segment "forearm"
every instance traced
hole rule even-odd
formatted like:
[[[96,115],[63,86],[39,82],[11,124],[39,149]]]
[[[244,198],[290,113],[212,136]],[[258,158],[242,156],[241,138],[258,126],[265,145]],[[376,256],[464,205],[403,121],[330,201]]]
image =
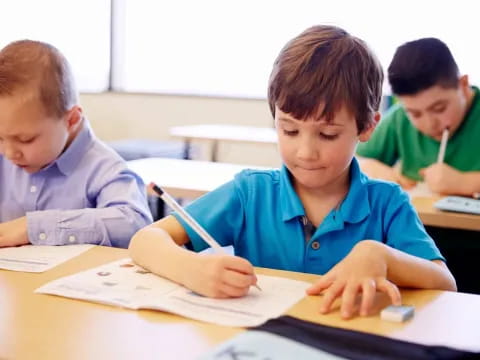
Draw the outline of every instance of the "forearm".
[[[387,264],[387,278],[398,286],[425,289],[434,289],[441,290],[456,291],[456,285],[455,280],[445,264],[441,260],[437,261],[432,261],[417,257],[398,250],[381,243],[376,242],[379,246],[383,247]]]
[[[119,205],[102,208],[92,208],[68,210],[50,210],[36,211],[27,213],[27,220],[28,236],[31,243],[38,245],[58,245],[81,244],[91,244],[121,247],[126,248],[132,235],[137,231],[150,222],[150,218],[142,213],[137,212],[135,209],[127,205]]]
[[[129,248],[129,253],[132,259],[138,264],[156,274],[181,284],[184,285],[186,276],[192,273],[189,266],[198,258],[198,254],[190,251],[176,244],[166,231],[154,225],[151,225],[139,231],[132,237]]]
[[[462,181],[458,182],[459,190],[460,195],[471,196],[476,192],[480,192],[480,172],[476,171],[471,171],[473,172],[468,172],[462,173]]]

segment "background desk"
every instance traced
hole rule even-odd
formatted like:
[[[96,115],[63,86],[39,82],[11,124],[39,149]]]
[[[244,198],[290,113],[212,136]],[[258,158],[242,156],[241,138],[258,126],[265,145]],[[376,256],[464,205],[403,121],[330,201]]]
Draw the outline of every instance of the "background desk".
[[[258,144],[277,144],[277,136],[274,128],[244,126],[220,124],[206,124],[204,125],[178,126],[170,128],[170,136],[183,139],[185,144],[185,148],[184,159],[190,158],[190,145],[193,140],[212,141],[211,161],[217,161],[218,157],[218,143],[221,141],[238,142]]]
[[[214,189],[228,181],[232,180],[235,174],[247,168],[261,168],[254,166],[202,161],[160,158],[148,158],[137,160],[129,161],[128,166],[142,177],[146,184],[153,180],[173,196],[182,198],[194,199]],[[480,215],[475,215],[440,211],[432,205],[441,197],[437,195],[425,196],[412,194],[412,202],[424,224],[428,226],[480,231]]]
[[[146,158],[127,162],[129,168],[135,172],[143,179],[146,184],[153,181],[173,196],[182,198],[195,199],[208,192],[233,179],[234,175],[247,168],[261,168],[256,166],[222,163],[206,161],[188,160],[164,158]]]
[[[0,270],[0,349],[0,358],[7,359],[192,359],[219,343],[228,339],[243,330],[198,322],[170,314],[148,310],[136,311],[48,295],[32,293],[35,289],[51,280],[128,256],[127,250],[102,247],[95,248],[45,273],[37,274]],[[317,314],[319,297],[306,297],[289,311],[290,315],[328,325],[380,334],[432,344],[441,344],[471,349],[480,349],[480,296],[465,294],[435,291],[402,291],[404,303],[416,305],[415,320],[402,324],[381,321],[378,316],[342,321],[337,311],[327,315]],[[319,276],[263,269],[256,269],[261,273],[309,281],[315,280]],[[378,307],[384,306],[384,302],[378,301]]]

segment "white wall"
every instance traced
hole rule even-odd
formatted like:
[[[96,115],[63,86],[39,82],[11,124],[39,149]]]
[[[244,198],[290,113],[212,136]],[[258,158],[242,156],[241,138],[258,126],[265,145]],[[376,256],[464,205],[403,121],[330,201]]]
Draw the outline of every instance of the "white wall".
[[[176,96],[149,94],[107,93],[98,94],[81,94],[81,104],[97,136],[105,141],[109,141],[132,138],[140,139],[170,140],[168,130],[171,126],[212,123],[238,124],[252,126],[272,126],[273,123],[266,100],[256,100]],[[276,147],[272,145],[233,144],[221,143],[219,149],[219,161],[246,164],[270,166],[277,166],[280,162]],[[209,144],[200,142],[202,151],[199,157],[206,159],[209,155]]]

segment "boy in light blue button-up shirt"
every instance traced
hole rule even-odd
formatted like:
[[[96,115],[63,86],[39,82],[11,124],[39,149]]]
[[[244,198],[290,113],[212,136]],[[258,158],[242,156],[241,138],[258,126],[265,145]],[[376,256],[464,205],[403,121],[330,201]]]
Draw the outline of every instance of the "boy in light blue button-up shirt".
[[[147,204],[144,185],[137,175],[128,170],[124,161],[95,137],[78,104],[78,95],[68,62],[58,50],[51,45],[34,41],[24,40],[9,44],[0,51],[0,247],[15,246],[31,243],[37,245],[62,245],[86,243],[120,247],[127,247],[131,237],[136,231],[151,222],[151,215]]]
[[[190,243],[197,252],[207,245],[176,213],[136,233],[129,250],[135,261],[154,272],[178,282],[203,295],[220,298],[242,296],[257,282],[252,266],[325,274],[322,278],[307,291],[310,295],[324,292],[320,312],[329,312],[336,297],[342,298],[341,311],[344,319],[355,315],[355,299],[359,293],[362,297],[360,315],[364,316],[370,313],[376,291],[386,292],[395,305],[402,303],[398,286],[452,290],[456,289],[455,282],[435,244],[425,231],[406,194],[396,184],[370,179],[361,172],[354,155],[357,144],[369,139],[380,117],[378,111],[383,81],[383,72],[376,58],[363,41],[334,26],[314,26],[288,42],[276,60],[270,79],[268,100],[277,131],[279,148],[284,165],[280,170],[246,170],[237,175],[235,179],[192,203],[186,210],[222,245],[234,245],[235,256],[218,254],[200,255],[178,246]]]

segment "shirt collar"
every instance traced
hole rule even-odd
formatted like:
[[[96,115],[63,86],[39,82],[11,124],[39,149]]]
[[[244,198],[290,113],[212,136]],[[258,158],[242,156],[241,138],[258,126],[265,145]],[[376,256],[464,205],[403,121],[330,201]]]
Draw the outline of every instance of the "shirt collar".
[[[88,122],[84,119],[84,123],[80,131],[68,147],[54,162],[61,173],[65,175],[70,175],[76,167],[85,154],[87,149],[92,142],[93,138],[93,134],[91,130]]]
[[[293,187],[291,180],[291,175],[287,167],[283,164],[280,171],[280,199],[282,214],[282,221],[288,221],[294,218],[305,215],[304,207],[299,198],[296,192]]]
[[[361,172],[358,160],[354,157],[352,160],[350,167],[350,187],[346,197],[340,206],[339,211],[344,221],[344,222],[357,223],[366,218],[370,213],[370,207],[367,184],[369,180],[367,176]]]
[[[346,197],[340,206],[339,211],[344,222],[356,223],[361,221],[370,214],[370,206],[368,198],[368,177],[361,172],[357,159],[353,157],[350,167],[350,186]],[[280,171],[280,201],[282,209],[282,220],[287,221],[305,215],[305,211],[300,199],[294,189],[291,180],[291,175],[284,164]]]

